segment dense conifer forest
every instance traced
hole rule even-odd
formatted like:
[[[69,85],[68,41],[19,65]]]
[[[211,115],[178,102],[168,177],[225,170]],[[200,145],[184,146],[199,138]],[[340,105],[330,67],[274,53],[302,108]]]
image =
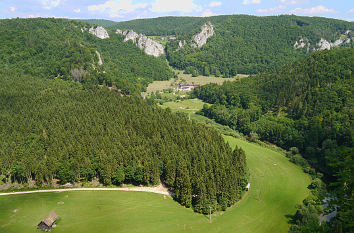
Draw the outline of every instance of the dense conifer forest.
[[[227,125],[249,136],[251,140],[261,140],[274,143],[286,149],[291,149],[294,153],[287,154],[291,160],[303,167],[305,171],[316,177],[316,171],[304,160],[296,154],[300,152],[317,170],[325,174],[325,180],[330,183],[329,188],[338,194],[337,205],[339,202],[338,217],[347,230],[352,229],[353,211],[353,157],[354,153],[353,146],[353,137],[354,81],[352,73],[354,66],[354,49],[336,49],[336,50],[317,52],[305,58],[301,59],[274,72],[269,72],[233,82],[228,82],[221,86],[215,85],[209,85],[196,88],[194,92],[195,96],[213,104],[210,108],[206,104],[200,114],[214,119],[218,122]]]
[[[38,186],[50,183],[56,177],[63,184],[67,182],[89,181],[97,176],[104,185],[127,183],[149,185],[157,185],[162,179],[176,194],[176,198],[183,206],[192,207],[199,212],[208,213],[210,205],[215,210],[224,209],[239,200],[247,182],[247,170],[244,151],[238,148],[233,151],[217,131],[202,126],[185,118],[149,104],[137,97],[123,97],[107,88],[81,84],[71,81],[41,79],[11,72],[2,72],[0,76],[0,164],[2,177],[22,183],[34,180]]]
[[[110,38],[102,40],[87,32],[88,29],[96,26],[83,22],[55,18],[42,19],[38,18],[36,19],[10,19],[0,20],[0,69],[6,69],[15,70],[20,72],[38,77],[53,78],[60,78],[66,80],[74,80],[84,83],[113,85],[123,90],[124,93],[129,94],[133,93],[138,94],[153,80],[167,80],[174,76],[173,72],[169,68],[165,60],[149,56],[131,43],[127,43],[123,42],[123,36],[110,32]],[[96,51],[100,53],[103,64],[98,64],[99,59]]]
[[[297,59],[318,48],[316,44],[323,38],[330,42],[346,37],[351,38],[354,34],[354,23],[332,19],[316,17],[305,17],[290,15],[260,17],[245,15],[226,15],[224,16],[202,17],[163,17],[151,19],[137,20],[117,23],[111,28],[133,29],[140,33],[156,36],[176,35],[178,39],[167,42],[167,58],[172,66],[185,70],[193,74],[214,75],[227,77],[236,75],[237,73],[246,74],[254,74],[282,66]],[[208,39],[207,44],[200,48],[193,48],[189,43],[193,35],[200,32],[200,26],[209,21],[214,25],[215,35]],[[301,49],[294,49],[294,43],[302,38],[306,38],[310,44],[310,50],[307,52],[307,45]],[[186,40],[187,44],[180,50],[178,45],[181,40]],[[345,43],[341,46],[353,47],[353,40],[350,44]],[[348,35],[343,36],[347,30],[351,30]]]

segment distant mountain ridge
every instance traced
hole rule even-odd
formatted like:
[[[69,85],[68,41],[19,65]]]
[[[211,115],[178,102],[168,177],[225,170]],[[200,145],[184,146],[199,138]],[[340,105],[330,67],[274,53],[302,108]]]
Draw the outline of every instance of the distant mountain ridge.
[[[118,22],[110,20],[102,19],[75,19],[78,21],[84,22],[92,24],[95,24],[100,26],[107,27],[112,26],[118,23]]]
[[[257,73],[276,68],[294,61],[298,58],[303,57],[308,53],[321,49],[328,49],[332,47],[354,47],[354,23],[333,19],[317,17],[305,17],[292,15],[270,16],[262,17],[246,15],[222,15],[224,16],[200,17],[163,17],[148,19],[142,19],[120,22],[109,27],[113,29],[131,30],[150,36],[161,36],[167,38],[174,37],[166,43],[166,57],[173,67],[186,70],[190,73],[207,75],[211,74],[226,77],[233,76],[238,73]],[[213,26],[216,34],[209,38],[206,45],[196,49],[190,42],[195,34],[200,33],[200,26],[210,22]]]
[[[127,94],[134,93],[140,93],[151,82],[155,80],[167,80],[175,76],[163,58],[157,58],[147,55],[133,44],[124,42],[122,34],[121,36],[100,26],[74,20],[46,18],[37,18],[35,19],[10,19],[0,20],[0,68],[6,70],[17,71],[34,76],[52,78],[59,78],[69,80],[73,79],[83,83],[88,83],[113,85],[120,89]]]

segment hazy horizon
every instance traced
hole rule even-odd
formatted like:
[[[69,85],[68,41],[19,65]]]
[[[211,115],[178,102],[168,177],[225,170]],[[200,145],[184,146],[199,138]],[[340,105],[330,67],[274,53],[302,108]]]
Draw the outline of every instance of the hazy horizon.
[[[316,16],[350,21],[354,21],[354,4],[348,0],[340,0],[336,1],[324,0],[243,0],[236,1],[228,0],[209,0],[207,1],[195,0],[97,0],[76,1],[62,0],[3,0],[0,4],[0,8],[1,18],[14,18],[18,17],[23,18],[48,17],[78,19],[104,19],[118,22],[136,19],[161,17],[166,16],[180,16],[203,17],[218,15],[232,15],[243,14],[259,16],[285,15],[292,14],[302,16]]]

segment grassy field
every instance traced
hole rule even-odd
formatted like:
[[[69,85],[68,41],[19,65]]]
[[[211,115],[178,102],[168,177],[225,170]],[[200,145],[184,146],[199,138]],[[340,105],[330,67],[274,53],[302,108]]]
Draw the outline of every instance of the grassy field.
[[[52,232],[110,232],[139,233],[144,232],[148,233],[188,232],[217,232],[221,233],[236,232],[244,233],[277,232],[286,232],[288,227],[286,215],[295,214],[295,204],[300,203],[308,194],[309,177],[302,172],[300,168],[289,162],[285,156],[271,150],[225,135],[225,140],[233,147],[237,144],[246,151],[248,165],[251,173],[250,181],[251,185],[250,191],[246,193],[243,199],[225,212],[215,214],[212,218],[212,223],[209,223],[207,217],[194,212],[181,206],[170,198],[162,195],[149,193],[116,191],[96,191],[28,194],[12,196],[0,196],[0,232],[8,233],[17,232],[38,232],[35,227],[39,222],[49,211],[54,210],[60,217],[57,226]]]
[[[221,84],[226,81],[233,81],[240,78],[248,77],[248,75],[245,75],[239,74],[234,78],[226,78],[210,76],[200,76],[194,77],[193,78],[191,74],[184,74],[183,71],[175,70],[176,73],[178,77],[177,79],[172,79],[165,81],[155,81],[147,86],[147,91],[143,94],[146,95],[153,93],[157,91],[162,91],[170,88],[175,89],[179,83],[192,83],[201,85],[205,85],[211,83]]]
[[[169,107],[172,111],[180,111],[188,113],[194,113],[203,108],[203,105],[206,103],[199,99],[187,99],[185,100],[184,100],[169,102],[164,103],[161,107],[165,108]]]

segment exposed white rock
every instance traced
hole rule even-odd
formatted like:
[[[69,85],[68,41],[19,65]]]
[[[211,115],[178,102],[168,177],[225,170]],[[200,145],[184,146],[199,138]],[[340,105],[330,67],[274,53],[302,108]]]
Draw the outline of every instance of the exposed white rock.
[[[91,27],[89,30],[89,33],[96,36],[97,37],[101,39],[104,39],[109,38],[109,34],[108,33],[102,26],[99,26],[96,28]]]
[[[322,50],[328,49],[329,50],[334,47],[337,47],[344,43],[350,43],[353,39],[348,38],[350,32],[352,31],[348,30],[345,33],[340,36],[340,38],[333,42],[330,42],[326,40],[323,38],[318,42],[314,48],[312,48],[313,51]],[[311,51],[310,50],[310,44],[308,39],[304,37],[305,38],[301,38],[293,44],[294,49],[298,49],[305,48],[307,45],[307,52]]]
[[[327,49],[330,50],[331,46],[331,44],[326,40],[322,38],[321,39],[317,44],[317,46],[320,48],[317,50],[323,50]]]
[[[331,47],[336,47],[340,45],[345,41],[343,40],[339,39],[337,40],[333,43],[329,43],[331,44]]]
[[[184,39],[182,43],[182,41],[179,41],[178,47],[179,49],[185,46],[186,45],[186,41]]]
[[[305,38],[300,38],[299,40],[295,42],[293,46],[295,50],[296,49],[301,49],[307,47],[307,54],[310,50],[310,43],[308,39],[309,38],[303,37]]]
[[[100,67],[103,63],[99,52],[96,50],[96,53],[98,57],[98,65],[100,65]]]
[[[164,50],[163,45],[145,36],[140,36],[138,43],[138,47],[144,50],[146,54],[151,55],[157,57],[162,56],[160,55],[164,54]]]
[[[124,32],[118,29],[115,33],[125,35],[124,42],[131,40],[141,49],[147,54],[150,55],[157,57],[161,56],[164,52],[164,48],[163,48],[162,44],[161,44],[146,36],[142,34],[138,34],[134,31],[133,30],[125,31]]]
[[[309,40],[305,37],[306,38],[300,38],[298,42],[297,40],[294,45],[293,45],[295,49],[299,49],[303,48],[307,45],[309,44],[308,41]]]
[[[201,32],[193,36],[192,40],[194,41],[192,44],[193,47],[197,47],[196,46],[200,48],[201,47],[207,43],[207,39],[213,36],[214,34],[214,26],[210,23],[212,22],[207,22],[209,23],[205,23],[201,28]]]

